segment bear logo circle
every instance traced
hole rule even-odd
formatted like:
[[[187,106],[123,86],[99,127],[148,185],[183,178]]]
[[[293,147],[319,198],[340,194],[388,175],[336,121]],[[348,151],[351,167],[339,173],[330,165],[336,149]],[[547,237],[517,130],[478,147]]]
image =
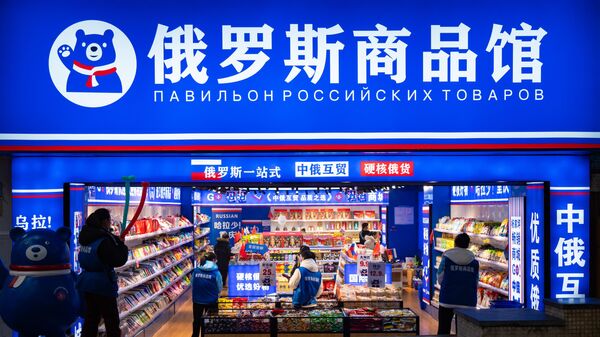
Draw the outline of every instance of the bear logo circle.
[[[85,107],[95,108],[109,105],[119,100],[129,89],[133,83],[137,67],[137,62],[134,48],[127,36],[118,28],[106,22],[94,20],[88,20],[73,24],[61,32],[52,45],[49,57],[49,69],[51,78],[58,91],[67,99],[75,104]]]
[[[31,245],[26,251],[26,256],[29,260],[37,262],[43,260],[47,255],[47,250],[44,246],[40,245]]]

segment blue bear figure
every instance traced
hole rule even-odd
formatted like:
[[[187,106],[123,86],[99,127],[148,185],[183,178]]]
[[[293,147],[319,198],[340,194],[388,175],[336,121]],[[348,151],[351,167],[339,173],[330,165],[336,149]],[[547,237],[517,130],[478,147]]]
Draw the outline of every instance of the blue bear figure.
[[[0,315],[7,325],[22,336],[36,336],[43,335],[47,337],[64,336],[66,332],[75,321],[79,313],[80,299],[75,287],[75,279],[71,269],[68,243],[70,236],[70,230],[64,227],[55,231],[44,229],[39,229],[26,232],[21,228],[15,228],[10,231],[10,236],[13,243],[11,256],[10,273],[0,291]]]
[[[105,31],[103,35],[97,34],[85,34],[84,30],[79,29],[76,33],[76,45],[72,48],[67,45],[62,45],[58,50],[59,56],[66,68],[70,70],[67,82],[67,92],[91,92],[122,93],[122,84],[115,65],[116,55],[115,49],[113,43],[114,32],[109,29]]]

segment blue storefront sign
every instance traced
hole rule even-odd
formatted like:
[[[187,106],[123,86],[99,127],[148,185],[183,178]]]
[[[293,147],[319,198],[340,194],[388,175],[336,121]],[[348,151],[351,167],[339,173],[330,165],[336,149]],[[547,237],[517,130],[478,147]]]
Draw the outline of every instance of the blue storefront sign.
[[[600,146],[600,125],[594,98],[599,86],[591,74],[598,72],[599,44],[591,43],[600,27],[596,1],[555,1],[551,7],[541,0],[479,3],[475,10],[471,3],[402,1],[308,1],[301,7],[284,2],[231,0],[209,3],[187,0],[172,3],[105,1],[44,1],[26,2],[11,0],[3,3],[0,20],[6,26],[5,43],[18,52],[0,55],[7,81],[0,95],[6,114],[0,127],[0,149],[15,150],[56,151],[60,149],[164,150],[281,149],[388,149],[393,145],[409,149],[494,149],[501,145],[507,148],[571,148]],[[328,173],[317,173],[300,166],[302,176],[324,175],[344,177],[333,165]],[[31,33],[32,23],[41,28]],[[137,15],[142,7],[146,15]]]
[[[275,284],[270,287],[262,286],[259,281],[260,275],[259,276],[260,267],[257,263],[252,265],[229,265],[228,282],[228,296],[233,297],[261,297],[272,293],[276,293],[276,288]]]

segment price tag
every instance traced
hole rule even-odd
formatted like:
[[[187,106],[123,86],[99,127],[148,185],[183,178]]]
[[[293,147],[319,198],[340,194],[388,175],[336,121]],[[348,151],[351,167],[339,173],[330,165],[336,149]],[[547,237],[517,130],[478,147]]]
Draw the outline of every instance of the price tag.
[[[261,286],[265,286],[269,287],[275,285],[276,273],[276,267],[275,263],[271,262],[261,262],[260,265],[259,281]]]
[[[368,286],[378,288],[385,287],[385,262],[376,262],[370,261],[372,262],[368,262]]]
[[[371,258],[369,255],[359,255],[357,261],[358,266],[357,267],[357,273],[359,280],[359,282],[367,282],[368,270],[368,265]]]

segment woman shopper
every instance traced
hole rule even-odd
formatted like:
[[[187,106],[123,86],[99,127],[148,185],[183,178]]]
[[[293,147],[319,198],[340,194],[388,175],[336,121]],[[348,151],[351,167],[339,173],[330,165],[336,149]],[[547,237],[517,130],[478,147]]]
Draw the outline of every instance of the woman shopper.
[[[230,238],[227,232],[223,232],[220,238],[217,239],[217,242],[214,248],[214,252],[216,255],[216,261],[217,265],[222,277],[223,284],[226,285],[230,260],[233,255],[231,252]]]
[[[103,318],[108,337],[119,337],[121,333],[119,325],[119,315],[117,303],[118,289],[117,276],[113,268],[123,266],[128,260],[128,248],[121,239],[110,232],[111,219],[110,212],[106,209],[100,208],[88,216],[79,236],[80,250],[78,258],[83,272],[77,278],[77,289],[81,293],[84,303],[84,322],[82,330],[82,337],[96,337],[98,333],[98,326],[101,318]]]
[[[215,253],[211,252],[207,252],[204,256],[205,262],[203,265],[194,269],[192,280],[193,294],[193,332],[192,337],[198,337],[199,335],[202,317],[208,313],[212,314],[218,312],[218,301],[219,295],[223,287],[223,280],[216,264],[217,257]]]
[[[446,251],[443,255],[437,274],[438,283],[441,284],[439,302],[439,316],[438,335],[443,335],[450,334],[451,326],[455,308],[465,308],[476,307],[477,299],[477,289],[479,277],[479,264],[472,252],[467,249],[470,242],[469,236],[465,233],[461,233],[455,237],[455,248]]]
[[[315,253],[305,249],[301,254],[301,261],[300,266],[294,273],[289,280],[290,287],[293,291],[292,303],[295,308],[305,307],[304,308],[316,306],[317,300],[316,300],[321,294],[323,290],[322,277],[321,273],[319,271],[319,267],[315,261]]]

